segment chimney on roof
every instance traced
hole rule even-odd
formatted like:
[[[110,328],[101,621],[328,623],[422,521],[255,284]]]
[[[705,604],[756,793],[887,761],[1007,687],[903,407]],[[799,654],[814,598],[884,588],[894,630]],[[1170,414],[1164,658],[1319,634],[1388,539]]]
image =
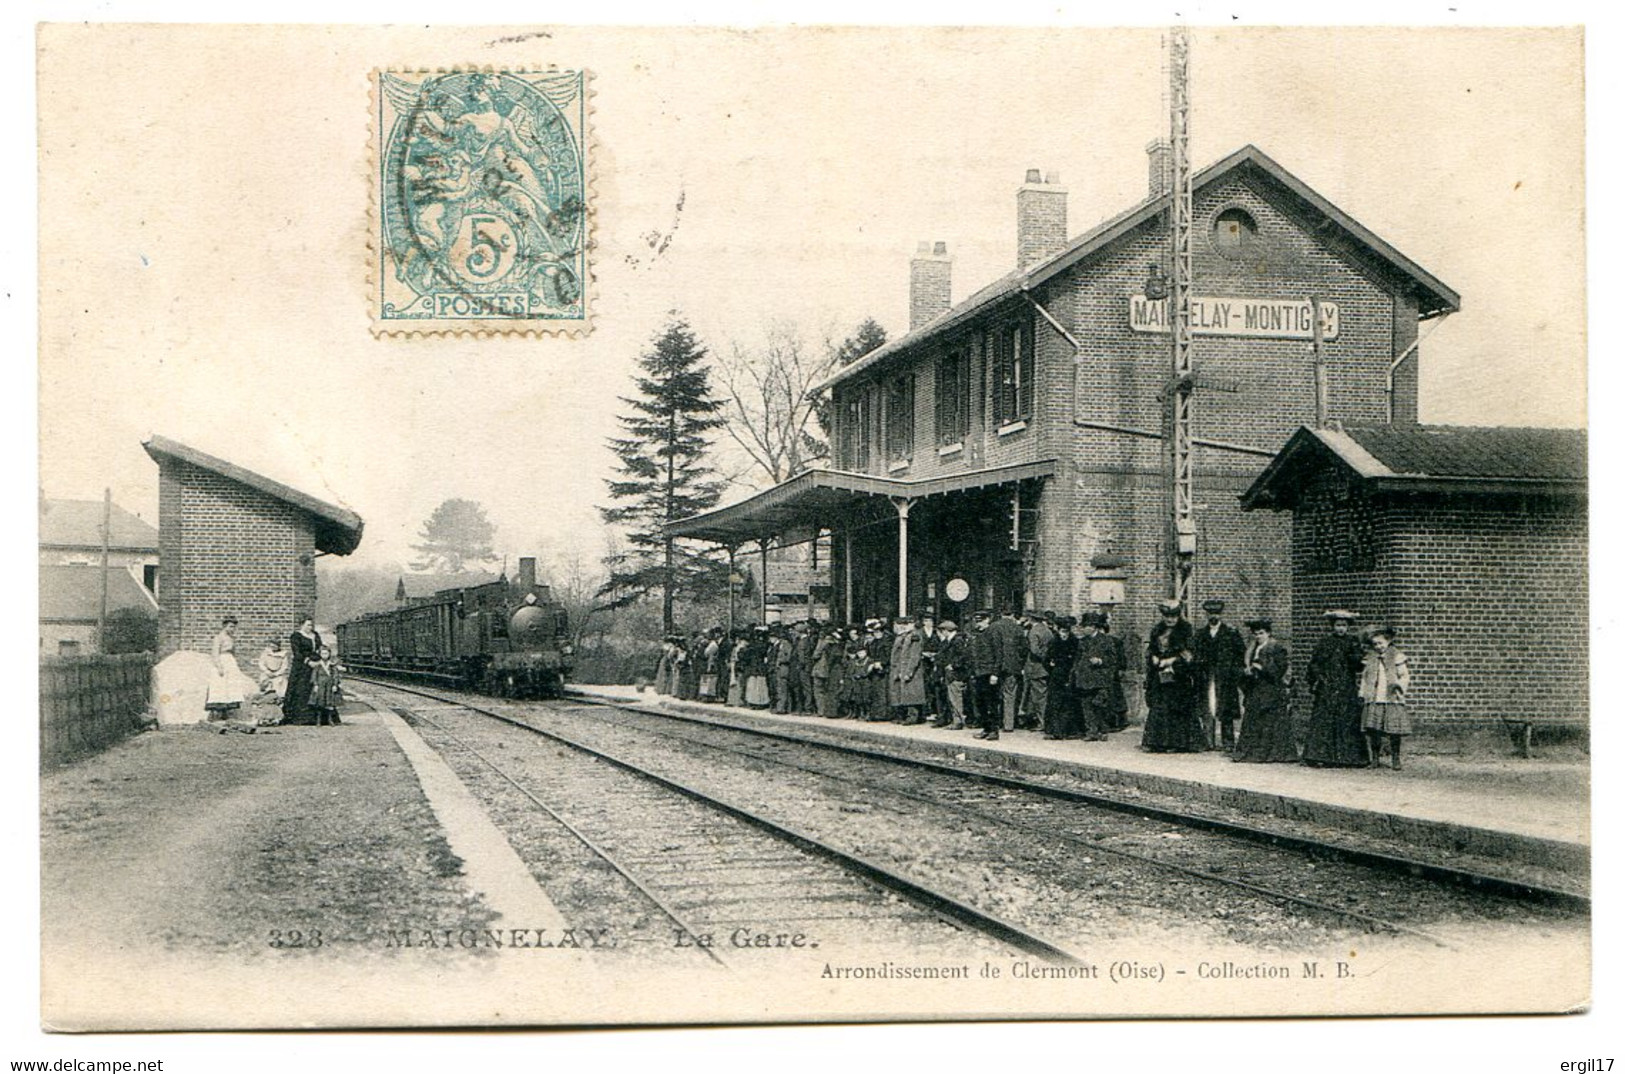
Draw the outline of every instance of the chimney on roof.
[[[520,557],[519,562],[519,584],[521,591],[530,592],[536,585],[536,557]]]
[[[1148,143],[1146,149],[1148,158],[1149,195],[1153,197],[1159,196],[1170,191],[1172,183],[1172,146],[1166,138],[1157,138]]]
[[[1067,219],[1067,190],[1058,184],[1058,175],[1053,172],[1043,174],[1037,169],[1028,169],[1024,183],[1017,192],[1018,267],[1024,270],[1062,250],[1068,242]]]
[[[951,305],[951,269],[952,261],[945,242],[920,241],[910,264],[909,330],[912,331],[946,313]]]

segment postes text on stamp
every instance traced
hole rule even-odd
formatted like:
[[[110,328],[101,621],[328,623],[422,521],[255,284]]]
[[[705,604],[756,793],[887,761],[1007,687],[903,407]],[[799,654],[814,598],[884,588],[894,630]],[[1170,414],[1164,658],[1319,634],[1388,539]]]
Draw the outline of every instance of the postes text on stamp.
[[[591,276],[588,135],[589,96],[585,71],[375,71],[375,246],[371,303],[374,329],[378,334],[451,333],[583,333],[589,328]]]

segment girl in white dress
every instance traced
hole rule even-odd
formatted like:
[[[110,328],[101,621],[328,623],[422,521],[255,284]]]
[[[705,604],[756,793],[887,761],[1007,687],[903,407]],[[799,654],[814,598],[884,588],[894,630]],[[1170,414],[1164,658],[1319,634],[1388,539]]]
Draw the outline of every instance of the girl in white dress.
[[[211,719],[227,719],[239,709],[244,699],[241,684],[242,675],[234,654],[237,618],[228,614],[223,620],[221,630],[215,636],[212,643],[212,657],[214,665],[214,676],[209,683],[205,704]]]

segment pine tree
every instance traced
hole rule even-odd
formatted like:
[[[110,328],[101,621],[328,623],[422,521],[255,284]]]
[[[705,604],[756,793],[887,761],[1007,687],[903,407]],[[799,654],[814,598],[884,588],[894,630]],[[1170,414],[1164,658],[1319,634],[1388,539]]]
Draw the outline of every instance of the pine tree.
[[[662,595],[663,630],[669,634],[674,628],[674,598],[679,591],[705,595],[726,590],[727,566],[680,548],[664,531],[667,524],[715,506],[724,486],[706,460],[711,448],[710,434],[724,423],[719,413],[724,403],[711,395],[709,366],[703,364],[707,353],[684,320],[675,316],[638,361],[644,375],[634,379],[640,396],[620,399],[631,411],[617,417],[626,436],[607,442],[618,457],[621,479],[607,481],[610,496],[622,505],[599,508],[605,523],[625,526],[629,550],[605,560],[611,574],[599,590],[606,609],[624,608],[657,589]]]

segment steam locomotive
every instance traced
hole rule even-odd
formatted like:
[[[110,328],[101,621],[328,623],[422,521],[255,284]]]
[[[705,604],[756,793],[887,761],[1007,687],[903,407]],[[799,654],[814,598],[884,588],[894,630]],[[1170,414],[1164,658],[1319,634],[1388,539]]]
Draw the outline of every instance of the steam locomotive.
[[[368,614],[338,627],[340,657],[352,672],[417,679],[508,697],[561,697],[573,653],[566,608],[553,601],[550,587],[535,581],[535,558],[521,558],[518,579],[510,582],[506,576],[484,585],[447,589],[387,611]]]

